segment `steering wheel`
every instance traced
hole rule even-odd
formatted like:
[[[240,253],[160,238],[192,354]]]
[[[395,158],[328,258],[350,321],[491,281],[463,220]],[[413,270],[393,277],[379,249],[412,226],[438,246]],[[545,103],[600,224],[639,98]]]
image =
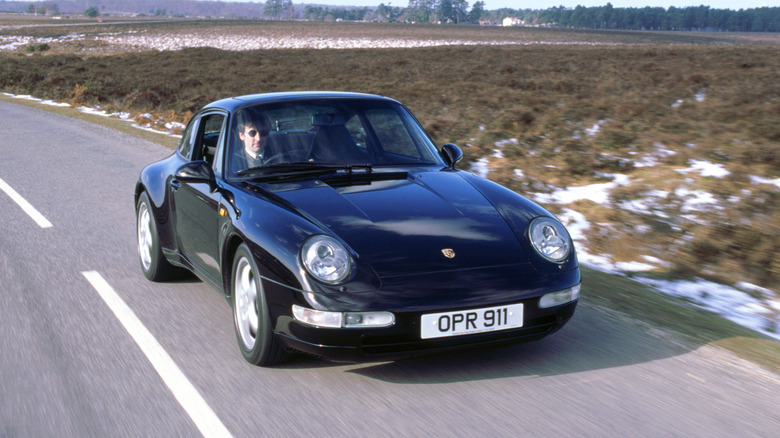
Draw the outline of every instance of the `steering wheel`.
[[[264,158],[264,162],[266,165],[271,164],[276,164],[281,163],[285,161],[285,154],[281,152],[277,152],[277,153],[271,155],[267,157],[262,157]]]

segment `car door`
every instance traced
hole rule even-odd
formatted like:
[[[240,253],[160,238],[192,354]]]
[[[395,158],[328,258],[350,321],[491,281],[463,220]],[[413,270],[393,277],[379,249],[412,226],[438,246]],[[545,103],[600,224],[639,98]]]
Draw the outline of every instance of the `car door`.
[[[218,225],[219,221],[218,208],[222,197],[216,189],[215,181],[201,178],[193,178],[183,177],[186,173],[184,167],[200,166],[201,169],[214,166],[214,159],[218,146],[222,143],[227,116],[220,112],[208,112],[201,115],[196,129],[189,160],[171,181],[172,196],[175,210],[174,220],[181,252],[192,265],[217,285],[221,285],[221,280],[218,249]],[[204,160],[208,165],[204,165]]]

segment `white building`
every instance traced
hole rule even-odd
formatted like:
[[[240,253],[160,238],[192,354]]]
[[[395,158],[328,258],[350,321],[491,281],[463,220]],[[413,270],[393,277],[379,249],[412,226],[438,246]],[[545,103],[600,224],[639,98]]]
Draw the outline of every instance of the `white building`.
[[[525,23],[524,22],[518,18],[512,17],[505,17],[502,22],[502,26],[508,27],[511,26],[521,26]]]

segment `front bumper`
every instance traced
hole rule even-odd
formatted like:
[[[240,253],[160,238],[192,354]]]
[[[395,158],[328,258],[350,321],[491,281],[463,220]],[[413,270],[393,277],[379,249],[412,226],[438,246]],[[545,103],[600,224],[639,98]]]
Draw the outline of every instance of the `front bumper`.
[[[507,330],[431,339],[421,339],[421,317],[423,312],[396,313],[396,322],[392,327],[363,329],[343,328],[321,328],[305,325],[289,317],[280,317],[277,321],[277,335],[288,348],[315,356],[338,362],[364,362],[403,359],[449,350],[474,347],[497,346],[538,340],[560,329],[574,314],[578,300],[549,309],[538,309],[538,299],[523,301],[525,310],[523,327]]]

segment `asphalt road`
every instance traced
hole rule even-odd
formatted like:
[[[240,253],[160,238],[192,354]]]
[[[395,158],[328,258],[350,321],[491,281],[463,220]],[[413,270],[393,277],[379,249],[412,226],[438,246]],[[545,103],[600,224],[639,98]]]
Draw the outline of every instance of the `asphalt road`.
[[[588,303],[587,290],[573,320],[563,330],[541,341],[500,349],[441,355],[392,363],[341,365],[302,357],[272,369],[249,366],[238,352],[228,304],[216,291],[194,279],[165,284],[150,283],[142,276],[136,255],[133,186],[143,165],[172,153],[164,148],[106,128],[25,106],[0,101],[0,186],[11,188],[52,225],[43,227],[3,189],[0,197],[0,437],[62,436],[85,437],[234,435],[239,436],[595,436],[776,437],[780,432],[780,377],[712,346],[690,344],[664,331]],[[102,279],[119,300],[113,304],[90,279]]]

